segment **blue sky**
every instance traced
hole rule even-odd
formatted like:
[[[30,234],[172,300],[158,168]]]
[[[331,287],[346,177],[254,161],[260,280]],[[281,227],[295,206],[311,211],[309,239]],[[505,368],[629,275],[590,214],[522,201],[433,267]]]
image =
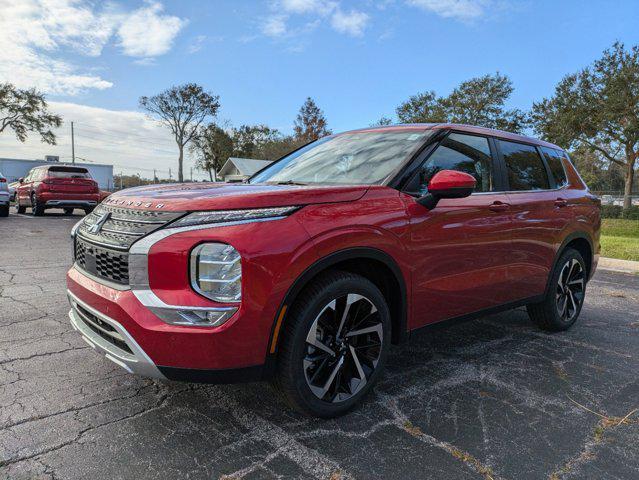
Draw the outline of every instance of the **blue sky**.
[[[13,28],[0,35],[0,42],[16,43],[12,54],[0,53],[0,81],[11,81],[22,86],[36,84],[68,116],[83,118],[97,133],[108,134],[113,112],[136,112],[139,96],[154,94],[174,84],[197,82],[221,97],[220,119],[233,125],[263,123],[290,133],[295,115],[307,95],[313,97],[325,113],[331,128],[337,131],[369,125],[383,115],[392,116],[397,105],[412,94],[430,89],[444,95],[465,79],[498,71],[511,77],[516,88],[510,105],[528,110],[533,101],[552,94],[554,85],[565,75],[590,63],[617,39],[629,45],[638,44],[639,1],[612,2],[488,0],[283,0],[261,1],[237,0],[191,1],[117,1],[106,4],[79,0],[24,0],[29,9],[6,16]],[[1,138],[0,155],[5,156],[9,147],[19,151],[22,146]],[[86,118],[88,105],[106,111],[101,119]],[[59,14],[53,27],[45,21],[47,11]],[[48,41],[39,30],[53,32]]]

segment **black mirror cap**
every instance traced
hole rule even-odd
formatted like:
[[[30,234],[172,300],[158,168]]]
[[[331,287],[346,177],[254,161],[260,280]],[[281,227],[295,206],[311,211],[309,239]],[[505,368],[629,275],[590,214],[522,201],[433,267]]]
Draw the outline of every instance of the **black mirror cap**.
[[[439,190],[434,192],[430,192],[423,196],[416,199],[417,203],[431,210],[435,207],[440,199],[445,198],[464,198],[470,196],[475,188],[449,188],[451,189]]]

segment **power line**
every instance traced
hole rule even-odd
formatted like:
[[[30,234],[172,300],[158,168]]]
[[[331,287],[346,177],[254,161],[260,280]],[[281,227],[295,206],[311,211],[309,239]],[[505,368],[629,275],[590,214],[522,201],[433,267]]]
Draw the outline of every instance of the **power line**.
[[[151,137],[141,134],[131,132],[127,134],[114,134],[94,130],[92,131],[85,131],[83,135],[95,135],[111,137],[117,139],[121,139],[123,135],[127,137],[138,137],[141,139],[136,141],[147,143],[155,144],[164,142],[167,146],[171,145],[177,147],[176,143],[166,139],[157,138],[157,140],[153,140]],[[80,127],[79,130],[76,126],[76,130],[82,133],[85,127]]]
[[[117,129],[109,128],[108,131],[123,135],[143,135],[143,134],[133,131],[126,131]],[[80,122],[75,122],[76,126],[79,124],[82,128],[91,129],[100,132],[104,131],[102,129],[91,125]],[[154,137],[159,139],[166,140],[166,138],[162,137]],[[166,133],[169,135],[172,135],[171,131]],[[144,135],[148,137],[150,138],[150,136]]]

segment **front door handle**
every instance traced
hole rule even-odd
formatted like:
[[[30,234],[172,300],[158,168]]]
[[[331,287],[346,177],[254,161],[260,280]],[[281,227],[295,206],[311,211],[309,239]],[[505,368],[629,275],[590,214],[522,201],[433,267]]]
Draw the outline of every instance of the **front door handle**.
[[[498,201],[496,201],[490,205],[489,209],[494,212],[502,212],[506,211],[510,208],[509,204]]]
[[[555,206],[559,208],[565,207],[569,204],[568,203],[565,199],[561,198],[557,198],[554,203]]]

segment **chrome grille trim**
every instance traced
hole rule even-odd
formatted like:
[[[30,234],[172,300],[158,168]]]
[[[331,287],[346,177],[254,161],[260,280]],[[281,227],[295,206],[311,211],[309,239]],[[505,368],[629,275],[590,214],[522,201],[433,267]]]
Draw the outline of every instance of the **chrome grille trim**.
[[[129,209],[100,204],[91,214],[87,215],[76,231],[77,236],[96,244],[123,251],[128,250],[133,243],[138,239],[149,234],[183,215],[183,212],[167,212]],[[108,218],[104,221],[101,230],[96,233],[90,232],[90,227],[97,223],[104,214],[109,214]]]

